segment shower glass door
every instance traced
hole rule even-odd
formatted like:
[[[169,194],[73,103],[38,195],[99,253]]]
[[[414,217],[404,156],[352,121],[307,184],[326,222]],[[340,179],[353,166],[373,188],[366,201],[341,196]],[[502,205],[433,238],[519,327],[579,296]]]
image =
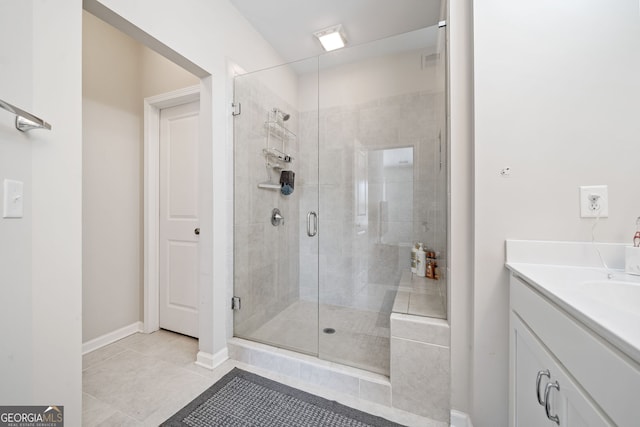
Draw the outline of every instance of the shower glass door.
[[[317,92],[318,60],[315,58],[238,76],[234,79],[234,102],[237,106],[234,124],[234,296],[240,298],[240,308],[234,312],[234,335],[243,338],[312,355],[318,355],[318,163],[318,123]]]
[[[438,43],[441,30],[434,26],[347,49],[339,50],[321,56],[319,66],[319,200],[320,224],[319,269],[319,357],[387,375],[390,369],[390,317],[400,282],[411,282],[410,252],[414,242],[423,242],[437,259],[442,284],[446,249],[446,148],[444,143],[444,82],[438,81],[438,68],[444,61],[443,44]],[[435,281],[425,282],[425,286],[435,285]]]
[[[428,292],[446,293],[447,192],[444,30],[436,26],[329,53],[320,57],[237,76],[234,85],[236,109],[234,124],[234,293],[242,305],[234,314],[234,335],[386,375],[390,372],[390,317],[399,288],[404,296],[416,291],[422,296],[407,302],[405,313],[426,316],[435,311],[446,318],[446,307],[432,307],[428,304],[446,304],[444,298],[424,298]],[[438,278],[413,280],[410,269],[410,252],[414,242],[423,242],[437,265]]]

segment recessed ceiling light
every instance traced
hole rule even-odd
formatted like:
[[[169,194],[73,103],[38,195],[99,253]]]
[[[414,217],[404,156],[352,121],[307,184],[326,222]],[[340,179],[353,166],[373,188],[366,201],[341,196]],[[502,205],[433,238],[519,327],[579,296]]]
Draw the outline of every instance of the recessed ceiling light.
[[[325,51],[329,52],[330,51],[345,47],[346,43],[346,39],[342,31],[342,25],[337,25],[314,33],[314,35],[320,42]]]

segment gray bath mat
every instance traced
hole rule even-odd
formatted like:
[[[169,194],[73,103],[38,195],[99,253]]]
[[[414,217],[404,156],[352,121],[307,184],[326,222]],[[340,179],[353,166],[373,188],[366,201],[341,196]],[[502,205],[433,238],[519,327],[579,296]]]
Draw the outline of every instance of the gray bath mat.
[[[235,368],[216,383],[162,424],[161,427],[187,426],[192,427],[263,427],[305,427],[310,426],[327,427],[402,427],[401,425],[345,406],[334,401],[330,401],[245,371]]]

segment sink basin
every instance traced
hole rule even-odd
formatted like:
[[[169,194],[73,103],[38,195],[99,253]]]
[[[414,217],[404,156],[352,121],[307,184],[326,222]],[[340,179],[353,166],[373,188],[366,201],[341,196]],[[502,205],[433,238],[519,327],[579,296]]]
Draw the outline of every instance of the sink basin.
[[[606,305],[610,307],[640,316],[640,283],[617,281],[591,281],[580,284],[579,291],[582,295],[591,299],[598,303]]]

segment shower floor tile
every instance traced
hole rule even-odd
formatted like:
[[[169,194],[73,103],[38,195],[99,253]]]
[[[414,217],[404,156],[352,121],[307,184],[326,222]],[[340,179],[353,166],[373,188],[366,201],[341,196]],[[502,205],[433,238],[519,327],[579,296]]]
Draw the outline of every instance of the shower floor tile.
[[[309,354],[318,355],[323,359],[332,361],[382,374],[389,375],[389,360],[390,344],[389,313],[383,313],[321,304],[318,318],[317,303],[305,301],[297,301],[282,311],[252,333],[242,336],[245,338]],[[333,328],[336,333],[329,334],[321,332],[326,328]]]

